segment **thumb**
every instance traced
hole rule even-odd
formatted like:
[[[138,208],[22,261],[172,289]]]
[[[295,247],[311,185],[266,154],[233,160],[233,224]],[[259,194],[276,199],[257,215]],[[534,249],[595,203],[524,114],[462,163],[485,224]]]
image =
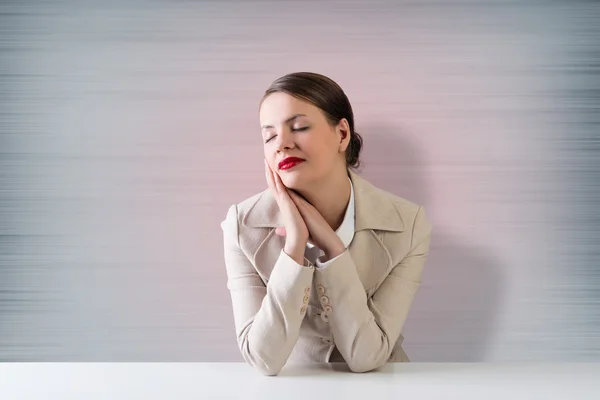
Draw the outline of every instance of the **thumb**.
[[[277,227],[275,231],[276,235],[281,236],[286,236],[286,232],[285,227]]]

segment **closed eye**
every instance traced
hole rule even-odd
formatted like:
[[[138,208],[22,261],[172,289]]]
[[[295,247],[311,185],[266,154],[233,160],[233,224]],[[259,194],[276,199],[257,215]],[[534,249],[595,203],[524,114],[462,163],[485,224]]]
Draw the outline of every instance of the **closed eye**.
[[[292,128],[292,132],[300,132],[308,130],[311,127],[307,126],[306,127],[294,128]],[[265,141],[265,143],[267,143],[269,142],[277,136],[276,134]]]

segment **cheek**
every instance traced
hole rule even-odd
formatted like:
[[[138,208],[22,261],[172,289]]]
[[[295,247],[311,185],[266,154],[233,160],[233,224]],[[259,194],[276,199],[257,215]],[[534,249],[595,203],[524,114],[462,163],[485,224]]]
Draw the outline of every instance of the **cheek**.
[[[264,145],[263,148],[263,153],[266,159],[269,160],[273,158],[275,153],[271,147],[267,145]]]
[[[264,157],[267,161],[269,165],[272,169],[276,167],[275,163],[276,161],[276,152],[272,150],[269,146],[264,146],[263,151]]]
[[[330,141],[321,140],[320,142],[314,141],[309,144],[307,148],[307,153],[311,154],[311,159],[314,159],[318,163],[322,165],[324,164],[328,164],[335,155],[335,149]]]

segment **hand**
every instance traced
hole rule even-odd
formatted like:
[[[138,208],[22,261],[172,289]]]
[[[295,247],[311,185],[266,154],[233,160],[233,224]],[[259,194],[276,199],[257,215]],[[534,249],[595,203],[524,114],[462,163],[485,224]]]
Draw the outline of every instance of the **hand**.
[[[278,205],[283,217],[286,235],[286,240],[284,248],[284,252],[296,261],[300,265],[304,265],[304,254],[309,235],[308,229],[296,205],[289,195],[290,191],[286,188],[278,174],[273,171],[265,160],[265,172],[268,185]]]
[[[315,245],[325,253],[326,260],[334,258],[341,254],[346,250],[343,242],[316,208],[293,190],[289,190],[289,195],[299,211],[308,229],[311,240]]]

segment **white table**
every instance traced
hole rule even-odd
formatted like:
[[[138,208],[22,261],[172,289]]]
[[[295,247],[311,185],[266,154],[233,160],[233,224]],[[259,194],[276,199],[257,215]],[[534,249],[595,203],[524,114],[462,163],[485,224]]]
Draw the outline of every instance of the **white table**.
[[[600,399],[600,364],[501,364],[403,363],[389,364],[378,371],[361,374],[350,373],[344,365],[322,364],[307,366],[287,366],[277,377],[266,377],[242,363],[0,363],[0,399],[78,399],[136,399],[151,400],[155,399],[198,400],[223,399],[275,399],[279,400],[310,399],[356,399],[365,398],[369,400],[390,399],[541,399],[545,400],[556,399]]]

